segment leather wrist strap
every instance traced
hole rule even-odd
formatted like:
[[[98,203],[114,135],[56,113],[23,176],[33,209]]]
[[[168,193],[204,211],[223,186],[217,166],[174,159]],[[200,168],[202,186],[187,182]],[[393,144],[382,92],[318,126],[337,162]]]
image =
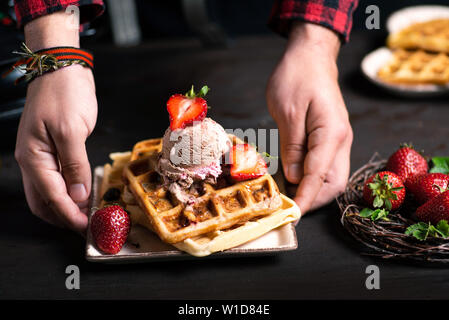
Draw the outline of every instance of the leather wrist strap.
[[[93,54],[89,51],[83,49],[72,47],[56,47],[43,49],[33,52],[24,44],[22,44],[22,52],[13,52],[22,56],[11,68],[4,76],[8,75],[13,69],[19,68],[25,71],[24,75],[16,80],[16,83],[23,81],[29,82],[42,75],[48,72],[52,72],[61,68],[76,64],[93,69]]]

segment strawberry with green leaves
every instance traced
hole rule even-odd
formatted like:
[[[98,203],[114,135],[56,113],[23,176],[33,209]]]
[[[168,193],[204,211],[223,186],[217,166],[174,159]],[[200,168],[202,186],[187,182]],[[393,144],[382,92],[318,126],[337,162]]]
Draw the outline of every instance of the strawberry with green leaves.
[[[206,116],[208,108],[206,100],[204,98],[209,90],[208,86],[203,86],[199,93],[195,93],[192,85],[191,90],[185,94],[175,94],[170,97],[167,103],[167,109],[169,114],[170,124],[170,130],[182,129],[196,121],[202,121]]]
[[[426,159],[410,145],[404,144],[394,153],[389,157],[386,167],[387,170],[397,174],[408,189],[410,180],[416,177],[428,173],[428,165]]]
[[[392,172],[386,171],[375,173],[375,174],[368,178],[364,185],[363,193],[363,197],[368,204],[374,208],[384,208],[388,210],[396,210],[401,206],[405,198],[406,192],[404,185],[399,176]]]

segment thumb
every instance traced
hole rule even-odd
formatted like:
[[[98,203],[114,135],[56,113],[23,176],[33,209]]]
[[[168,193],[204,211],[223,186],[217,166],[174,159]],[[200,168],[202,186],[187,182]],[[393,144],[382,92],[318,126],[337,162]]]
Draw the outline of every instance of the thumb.
[[[287,179],[290,183],[297,184],[301,181],[304,171],[303,164],[306,152],[306,135],[303,121],[298,121],[292,124],[283,123],[283,124],[279,126],[281,149],[281,158],[285,175]]]
[[[62,174],[66,183],[68,193],[74,202],[78,204],[78,206],[83,207],[87,206],[87,200],[88,200],[91,188],[91,172],[86,150],[85,145],[85,139],[76,138],[74,139],[64,139],[59,141],[55,141],[58,156],[61,166]]]

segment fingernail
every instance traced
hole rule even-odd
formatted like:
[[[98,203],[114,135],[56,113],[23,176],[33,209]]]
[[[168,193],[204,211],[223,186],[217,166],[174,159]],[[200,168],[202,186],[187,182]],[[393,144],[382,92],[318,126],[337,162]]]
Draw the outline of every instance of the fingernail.
[[[287,178],[292,181],[290,182],[298,183],[299,181],[299,173],[300,169],[299,164],[293,163],[295,164],[290,164],[287,168]]]
[[[86,189],[83,184],[72,184],[69,189],[69,194],[73,201],[78,202],[80,202],[86,200],[87,196],[87,192]]]

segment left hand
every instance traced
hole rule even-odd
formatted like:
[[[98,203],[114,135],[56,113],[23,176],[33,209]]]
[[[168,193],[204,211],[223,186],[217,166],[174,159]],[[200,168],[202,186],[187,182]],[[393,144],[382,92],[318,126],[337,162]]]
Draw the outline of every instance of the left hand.
[[[350,169],[350,152],[353,136],[346,109],[338,83],[338,73],[336,61],[341,41],[333,31],[314,24],[298,22],[293,24],[286,50],[271,76],[267,86],[266,97],[269,110],[277,124],[280,132],[281,156],[284,172],[288,181],[299,185],[294,199],[299,206],[303,214],[330,202],[345,189]]]

